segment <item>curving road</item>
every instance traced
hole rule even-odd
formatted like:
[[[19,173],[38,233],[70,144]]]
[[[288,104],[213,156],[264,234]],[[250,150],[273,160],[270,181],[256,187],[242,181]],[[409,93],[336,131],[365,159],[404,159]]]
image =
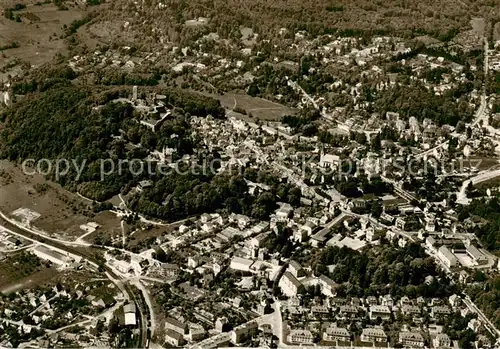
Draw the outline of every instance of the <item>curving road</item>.
[[[500,176],[500,169],[496,169],[498,170],[493,170],[481,173],[474,177],[463,182],[459,192],[458,193],[456,202],[460,204],[465,205],[470,203],[471,199],[467,198],[467,194],[466,191],[469,184],[471,183],[474,185]]]

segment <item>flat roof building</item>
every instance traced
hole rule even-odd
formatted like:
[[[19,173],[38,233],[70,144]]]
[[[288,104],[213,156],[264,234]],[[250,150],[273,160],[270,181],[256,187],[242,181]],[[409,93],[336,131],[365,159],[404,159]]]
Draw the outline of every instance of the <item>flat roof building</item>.
[[[64,267],[68,267],[72,262],[72,258],[57,251],[49,248],[43,245],[39,245],[33,249],[33,253],[38,257],[44,260],[47,260],[51,262]]]
[[[136,307],[134,303],[128,303],[130,304],[126,304],[123,308],[125,317],[125,325],[128,326],[135,326],[137,325],[136,312]]]

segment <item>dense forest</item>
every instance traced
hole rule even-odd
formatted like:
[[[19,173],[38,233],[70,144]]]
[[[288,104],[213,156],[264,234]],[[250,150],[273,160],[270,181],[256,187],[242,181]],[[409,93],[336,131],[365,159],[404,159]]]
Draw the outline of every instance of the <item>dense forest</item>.
[[[495,197],[491,199],[474,199],[469,206],[461,206],[459,209],[459,215],[460,221],[465,221],[466,219],[470,219],[475,222],[480,223],[481,218],[485,220],[480,224],[475,224],[471,230],[480,240],[487,250],[495,252],[500,250],[500,201],[498,197]]]
[[[316,273],[329,275],[336,283],[349,283],[347,293],[353,296],[379,295],[389,293],[394,296],[401,296],[405,295],[411,298],[415,298],[419,296],[428,297],[445,297],[457,292],[456,286],[449,283],[443,273],[436,268],[433,258],[426,255],[423,247],[416,243],[411,243],[402,248],[396,248],[388,246],[375,247],[363,252],[354,252],[348,248],[329,247],[321,251],[313,258],[311,266]],[[332,273],[328,272],[327,265],[336,265]]]
[[[488,318],[498,327],[500,326],[500,276],[489,278],[486,282],[471,286],[469,289],[471,297],[479,308],[483,311]]]
[[[282,0],[270,2],[263,0],[242,1],[232,0],[228,1],[208,0],[193,2],[173,0],[160,2],[164,5],[158,10],[158,1],[147,1],[139,3],[114,1],[108,11],[103,12],[98,21],[120,19],[131,21],[127,32],[117,30],[110,35],[115,41],[132,43],[144,46],[157,45],[159,37],[165,36],[168,41],[181,43],[185,45],[210,32],[216,32],[223,38],[235,38],[239,36],[238,27],[243,26],[251,27],[263,38],[276,38],[276,33],[282,28],[287,28],[292,36],[296,31],[303,30],[313,37],[324,34],[331,34],[349,36],[368,34],[378,34],[387,35],[395,33],[405,36],[429,35],[442,40],[450,40],[458,31],[468,28],[470,18],[480,14],[484,15],[493,12],[496,2],[488,0],[475,1],[465,0],[458,3],[448,0],[438,2],[429,0],[414,2],[401,0],[379,1],[345,1],[317,0],[295,1]],[[206,26],[185,26],[185,21],[204,17],[210,19]],[[162,28],[153,32],[150,28]],[[150,35],[144,36],[145,31]]]
[[[460,121],[471,121],[473,114],[473,109],[465,99],[458,102],[451,96],[444,95],[438,96],[422,87],[418,86],[398,86],[383,92],[374,100],[374,110],[381,113],[389,111],[396,110],[404,117],[414,116],[421,121],[426,118],[433,120],[436,124],[441,125],[446,124],[455,125]]]
[[[171,221],[198,214],[222,210],[228,213],[241,213],[259,219],[266,219],[277,207],[277,201],[283,201],[293,204],[298,204],[301,196],[300,190],[292,185],[282,182],[272,175],[261,171],[257,174],[253,174],[250,168],[242,175],[229,173],[225,174],[215,175],[201,168],[195,173],[181,173],[173,172],[166,176],[159,177],[152,188],[141,194],[135,195],[130,201],[130,207],[138,212],[154,217],[159,217],[165,220]],[[248,186],[244,178],[250,178],[254,175],[266,182],[271,186],[269,191],[256,191],[252,196],[248,192]]]

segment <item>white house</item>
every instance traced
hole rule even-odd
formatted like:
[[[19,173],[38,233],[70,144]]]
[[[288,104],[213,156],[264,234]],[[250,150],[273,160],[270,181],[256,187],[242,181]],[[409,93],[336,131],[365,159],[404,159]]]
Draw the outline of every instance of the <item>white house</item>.
[[[311,331],[307,330],[298,329],[294,330],[291,330],[287,337],[288,342],[289,342],[293,344],[312,344],[314,339],[313,335],[312,335]]]
[[[279,286],[284,294],[289,297],[296,296],[299,288],[301,284],[297,279],[291,272],[287,271],[286,271],[280,280],[279,285]]]
[[[328,327],[323,335],[323,340],[328,341],[346,341],[344,342],[350,341],[350,335],[349,331],[345,328],[335,327]]]
[[[425,342],[423,337],[420,333],[416,332],[400,332],[399,335],[399,341],[402,345],[412,347],[424,347]]]
[[[320,157],[320,159],[319,166],[325,168],[329,168],[333,169],[338,167],[340,163],[340,157],[336,155],[330,154],[326,154],[322,153]]]
[[[366,342],[376,342],[383,343],[387,342],[387,336],[383,330],[378,328],[366,328],[362,330],[362,333],[360,337],[361,341]]]
[[[128,326],[135,326],[137,325],[136,314],[136,307],[134,303],[128,303],[130,304],[126,304],[123,308],[125,317],[125,325]]]
[[[451,341],[449,337],[444,333],[438,333],[434,338],[432,341],[434,348],[450,348],[451,346]]]

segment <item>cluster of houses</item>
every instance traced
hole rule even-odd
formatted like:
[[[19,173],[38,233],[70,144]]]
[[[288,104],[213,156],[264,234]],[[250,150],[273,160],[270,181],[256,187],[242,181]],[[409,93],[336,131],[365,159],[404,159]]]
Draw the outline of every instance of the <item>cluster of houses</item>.
[[[47,331],[46,336],[41,336],[30,344],[42,347],[46,347],[63,344],[65,340],[70,339],[83,346],[88,345],[96,345],[104,343],[109,339],[107,333],[98,333],[94,331],[98,322],[104,322],[104,318],[100,316],[90,316],[123,301],[123,295],[117,293],[113,286],[102,284],[86,285],[81,283],[71,286],[62,286],[42,287],[10,293],[11,297],[0,302],[2,323],[0,325],[0,330],[5,331],[7,326],[19,323],[18,330],[19,337],[28,336],[36,331],[49,330],[55,321],[63,326],[81,321],[82,318],[87,320],[92,319],[89,324],[84,324],[89,330],[88,335],[70,334],[54,331]],[[135,325],[135,309],[133,317],[128,310],[129,305],[125,307],[125,325]],[[0,343],[1,347],[13,347],[9,340],[4,340]]]
[[[390,294],[378,297],[369,296],[364,299],[356,298],[347,299],[335,297],[327,298],[325,302],[319,303],[315,301],[312,305],[304,306],[299,298],[295,297],[290,298],[282,311],[286,320],[285,325],[288,329],[287,339],[288,343],[297,345],[304,344],[312,344],[320,341],[326,345],[330,342],[349,346],[351,342],[356,341],[376,343],[399,343],[404,346],[417,347],[424,347],[427,343],[426,338],[430,337],[434,347],[452,348],[451,339],[443,332],[443,328],[435,323],[448,318],[458,312],[464,317],[471,311],[464,305],[459,295],[453,295],[446,299],[426,299],[422,297],[410,300],[406,295],[396,301]],[[341,327],[336,324],[352,321],[358,321],[364,318],[380,321],[394,321],[398,319],[409,319],[416,324],[422,324],[424,316],[429,316],[431,323],[424,332],[423,327],[413,328],[404,325],[396,335],[387,332],[381,325],[375,325],[364,327],[358,335],[345,327]],[[314,320],[328,321],[331,325],[319,331],[302,326],[304,317]],[[468,322],[468,328],[477,331],[482,325],[480,320],[473,318]]]
[[[239,344],[250,338],[258,332],[259,326],[254,320],[235,327],[228,331],[228,319],[224,317],[217,318],[215,322],[214,328],[211,332],[212,336],[206,338],[208,334],[202,326],[192,323],[187,323],[176,318],[168,317],[165,322],[166,335],[165,336],[167,343],[176,347],[182,346],[189,342],[196,343],[193,347],[206,349],[215,348],[232,343],[234,345]]]

